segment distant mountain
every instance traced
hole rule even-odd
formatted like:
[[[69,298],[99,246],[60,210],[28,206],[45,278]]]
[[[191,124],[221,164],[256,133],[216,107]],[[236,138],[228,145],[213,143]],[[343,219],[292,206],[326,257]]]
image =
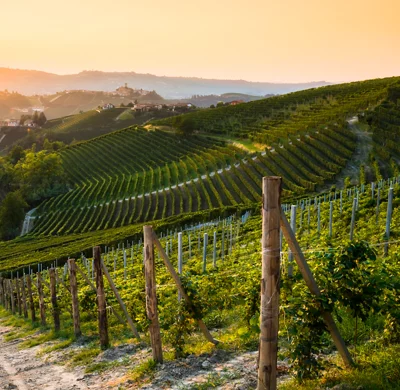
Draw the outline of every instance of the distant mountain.
[[[43,94],[51,94],[66,90],[82,90],[113,91],[126,83],[132,87],[151,91],[155,90],[163,97],[169,99],[179,99],[186,98],[196,95],[219,95],[233,91],[242,94],[262,96],[273,94],[281,94],[331,84],[323,81],[304,83],[280,83],[252,82],[241,80],[228,80],[206,79],[190,77],[175,77],[157,76],[149,74],[141,74],[133,72],[116,72],[84,71],[77,74],[65,75],[59,75],[40,71],[0,68],[0,90],[16,91],[24,95]]]

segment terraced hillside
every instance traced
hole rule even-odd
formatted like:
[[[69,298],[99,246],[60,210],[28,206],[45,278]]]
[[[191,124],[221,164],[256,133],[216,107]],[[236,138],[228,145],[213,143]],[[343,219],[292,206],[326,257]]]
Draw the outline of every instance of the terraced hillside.
[[[37,211],[35,223],[31,235],[45,235],[79,233],[116,227],[190,213],[258,202],[261,194],[261,177],[268,175],[278,175],[284,178],[284,198],[315,192],[329,184],[350,164],[354,163],[353,156],[358,147],[358,132],[360,125],[350,124],[342,118],[358,112],[372,112],[388,96],[387,87],[393,83],[393,78],[324,88],[304,92],[304,98],[295,114],[263,131],[275,140],[261,152],[252,153],[236,146],[228,139],[204,132],[188,136],[177,135],[173,132],[132,127],[68,147],[60,152],[71,183],[71,189],[68,193],[52,198],[40,205]],[[261,103],[270,106],[270,98],[233,107],[244,119],[244,112],[258,111]],[[283,110],[287,110],[301,95],[292,94],[277,98]],[[280,136],[284,126],[294,126],[290,135],[284,138]],[[367,168],[359,162],[355,167],[360,178]],[[184,117],[199,116],[211,111],[207,110]],[[394,173],[394,169],[385,173],[384,178]],[[305,104],[312,94],[314,102]],[[397,162],[389,151],[394,167]]]
[[[225,134],[229,136],[250,138],[255,141],[268,144],[285,141],[291,136],[296,136],[324,126],[328,123],[335,122],[343,122],[346,118],[379,102],[386,94],[386,88],[400,79],[398,78],[386,78],[317,88],[269,98],[250,103],[204,110],[191,113],[185,116],[193,121],[193,126],[198,130],[209,133],[220,134]],[[154,122],[155,124],[172,126],[179,121],[179,116]]]

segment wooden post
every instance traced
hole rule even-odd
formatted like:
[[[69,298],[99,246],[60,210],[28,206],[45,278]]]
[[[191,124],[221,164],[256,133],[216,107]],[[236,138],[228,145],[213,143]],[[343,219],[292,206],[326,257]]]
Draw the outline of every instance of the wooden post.
[[[213,264],[214,268],[216,267],[217,257],[217,233],[218,232],[214,231],[213,236]]]
[[[376,222],[377,224],[379,220],[380,204],[380,189],[379,187],[377,193],[377,197],[376,214]]]
[[[86,282],[92,289],[93,291],[97,293],[97,292],[96,288],[87,276],[80,267],[76,264],[75,263],[76,267],[77,271],[78,271]],[[124,325],[125,323],[124,321],[114,308],[111,306],[110,305],[111,310],[120,323]],[[107,302],[106,303],[107,305]]]
[[[389,188],[388,197],[387,214],[386,219],[385,238],[386,242],[384,248],[384,256],[388,256],[388,250],[389,246],[388,242],[390,238],[390,229],[392,214],[393,193],[393,188]]]
[[[290,225],[295,235],[296,233],[296,213],[297,209],[296,205],[292,205],[291,208],[291,212]],[[293,276],[293,255],[289,247],[288,262],[288,276],[291,277]]]
[[[50,279],[50,290],[52,307],[53,313],[54,327],[56,332],[60,331],[60,312],[57,299],[56,282],[55,268],[51,268],[49,271]]]
[[[182,232],[178,233],[178,273],[181,274],[182,274],[183,270],[183,257],[182,238]],[[180,293],[178,290],[178,301],[181,301],[182,298]]]
[[[224,241],[225,233],[224,229],[222,229],[221,240],[222,238],[221,245],[221,259],[224,260],[225,254],[225,248]]]
[[[153,232],[153,239],[159,253],[164,261],[164,263],[170,273],[176,284],[178,289],[183,297],[187,303],[191,311],[194,312],[194,307],[192,302],[189,297],[186,293],[178,276],[174,268],[168,258],[168,257],[156,235]],[[220,342],[214,339],[201,319],[196,318],[200,329],[203,333],[208,341],[216,345]]]
[[[35,310],[33,297],[32,290],[32,283],[31,276],[29,275],[26,276],[27,285],[27,289],[29,300],[30,306],[31,318],[32,322],[35,322],[36,320]]]
[[[106,305],[105,292],[104,288],[103,275],[101,263],[101,251],[99,246],[93,247],[93,256],[96,281],[97,295],[98,317],[98,323],[100,339],[100,345],[102,349],[107,349],[109,346],[108,323]]]
[[[206,233],[204,233],[203,244],[203,273],[207,272],[206,271],[207,261],[207,252],[208,238],[208,234]]]
[[[8,287],[9,289],[11,300],[11,308],[12,314],[15,314],[15,300],[13,284],[12,279],[9,279]]]
[[[46,326],[45,306],[44,298],[43,287],[41,272],[38,272],[37,275],[37,285],[39,297],[39,304],[40,312],[41,324],[42,326]]]
[[[262,184],[263,193],[262,198],[262,268],[261,291],[260,320],[260,338],[258,362],[258,377],[257,390],[275,390],[277,387],[277,357],[278,341],[279,319],[279,291],[280,269],[280,249],[279,244],[280,238],[280,220],[281,206],[280,201],[282,182],[281,177],[264,177]]]
[[[21,281],[22,285],[22,289],[21,287],[22,292],[22,296],[23,312],[24,318],[28,318],[28,314],[27,299],[26,295],[25,280],[25,276],[24,276]]]
[[[125,315],[129,325],[135,337],[139,340],[140,340],[140,336],[126,307],[120,296],[116,287],[112,279],[104,262],[102,260],[102,267],[109,284],[115,295],[119,304]]]
[[[354,233],[355,220],[356,206],[357,200],[355,197],[353,200],[352,213],[351,218],[350,235],[350,241],[354,240],[353,239]]]
[[[4,278],[0,277],[0,304],[3,306],[5,306],[4,294],[3,285],[3,279]]]
[[[144,229],[145,268],[146,294],[146,310],[148,319],[150,322],[149,329],[153,358],[156,362],[161,363],[163,362],[162,344],[158,316],[156,286],[155,264],[154,259],[154,252],[153,231],[151,226],[145,225]]]
[[[333,201],[330,201],[329,218],[329,236],[331,239],[333,231],[332,227],[333,221]]]
[[[318,202],[317,211],[317,230],[318,234],[320,234],[321,228],[321,206],[320,208],[321,204],[319,203]]]
[[[72,314],[73,318],[74,330],[75,337],[80,337],[82,333],[80,326],[80,313],[79,308],[78,291],[76,275],[76,268],[75,259],[68,259],[68,265],[70,280],[70,288],[72,304]]]
[[[21,298],[20,283],[20,279],[17,277],[15,280],[16,286],[17,298],[18,312],[21,317],[22,314],[22,303]]]
[[[294,254],[297,264],[308,287],[311,293],[317,296],[321,296],[321,293],[298,243],[283,212],[281,212],[281,226],[289,246]],[[354,364],[350,354],[337,328],[333,318],[330,312],[322,311],[322,316],[337,348],[344,362],[347,366],[351,366]]]

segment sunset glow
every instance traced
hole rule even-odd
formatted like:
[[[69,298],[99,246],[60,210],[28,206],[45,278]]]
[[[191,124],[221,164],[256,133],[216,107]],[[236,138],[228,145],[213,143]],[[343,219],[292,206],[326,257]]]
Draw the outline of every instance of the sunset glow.
[[[396,75],[400,73],[400,26],[396,19],[400,12],[400,2],[393,0],[304,0],[273,1],[269,0],[250,0],[246,2],[234,0],[203,1],[163,0],[140,1],[134,0],[119,0],[112,2],[101,0],[72,0],[65,2],[49,0],[18,0],[2,4],[2,20],[0,24],[0,66],[27,69],[36,69],[59,73],[71,73],[92,69],[108,71],[131,71],[161,75],[245,79],[255,81],[285,81],[290,82],[318,80],[343,81]]]

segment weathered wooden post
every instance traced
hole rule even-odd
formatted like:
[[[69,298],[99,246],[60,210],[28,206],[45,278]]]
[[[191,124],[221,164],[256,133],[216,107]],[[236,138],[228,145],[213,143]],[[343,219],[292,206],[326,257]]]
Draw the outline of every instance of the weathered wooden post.
[[[207,272],[206,271],[207,261],[207,252],[208,238],[208,234],[206,233],[204,233],[203,246],[203,273]]]
[[[22,314],[22,303],[21,298],[20,283],[20,279],[17,277],[15,280],[16,285],[17,301],[18,308],[18,312],[21,317]]]
[[[321,205],[322,204],[318,203],[317,210],[317,231],[319,235],[321,231]]]
[[[356,207],[357,199],[355,198],[353,198],[353,203],[351,219],[350,234],[350,241],[354,240],[353,239],[354,233],[355,219]]]
[[[41,272],[38,272],[37,275],[37,285],[39,297],[39,306],[40,312],[41,324],[42,326],[46,326],[45,304],[44,300],[43,285],[43,284]]]
[[[257,390],[275,390],[277,387],[277,360],[279,317],[279,290],[280,268],[280,251],[279,246],[281,205],[280,201],[282,182],[281,177],[264,177],[262,185],[263,194],[262,203],[262,269],[261,292],[260,321],[260,338],[258,364],[258,379]]]
[[[214,268],[216,267],[217,257],[217,233],[218,232],[214,231],[213,236],[213,264]]]
[[[290,221],[291,227],[295,235],[296,233],[296,215],[297,209],[296,205],[292,205],[291,208],[291,217]],[[289,247],[288,260],[288,276],[291,277],[293,276],[293,254]]]
[[[35,322],[36,320],[35,309],[32,291],[32,282],[30,274],[29,276],[28,274],[26,278],[27,284],[27,289],[29,300],[30,306],[31,318],[32,322]]]
[[[74,331],[75,337],[80,337],[82,333],[80,326],[80,313],[79,308],[78,291],[76,275],[76,265],[74,259],[68,259],[68,265],[70,280],[70,288],[72,303],[72,312],[74,327]]]
[[[162,344],[160,330],[157,305],[156,284],[155,266],[154,257],[154,246],[152,226],[145,225],[144,229],[145,268],[146,292],[146,308],[147,316],[150,322],[149,329],[153,358],[156,362],[161,363],[163,362]]]
[[[380,189],[378,186],[377,196],[376,213],[376,223],[380,222],[379,221],[380,204]]]
[[[0,277],[0,304],[3,306],[5,306],[4,294],[3,285],[3,279],[4,278]]]
[[[24,318],[28,318],[28,314],[27,299],[26,294],[25,279],[26,279],[25,275],[24,275],[21,281],[22,285],[22,289],[21,287],[22,292],[22,296],[23,312]]]
[[[99,246],[93,247],[93,263],[95,271],[96,284],[97,294],[98,318],[98,322],[100,341],[100,345],[102,349],[107,349],[109,346],[108,323],[107,314],[105,294],[103,276],[102,268],[101,263],[101,250]]]
[[[384,255],[387,256],[388,254],[389,242],[388,244],[390,237],[390,229],[392,214],[393,193],[393,188],[391,187],[388,192],[388,197],[387,214],[386,219],[385,238],[386,242],[384,248]]]
[[[57,299],[56,278],[55,271],[54,267],[49,270],[50,282],[50,290],[52,307],[54,324],[55,331],[58,332],[60,329],[60,312]]]
[[[15,314],[15,298],[13,284],[12,279],[9,279],[9,281],[8,286],[11,299],[11,308],[12,314]]]

